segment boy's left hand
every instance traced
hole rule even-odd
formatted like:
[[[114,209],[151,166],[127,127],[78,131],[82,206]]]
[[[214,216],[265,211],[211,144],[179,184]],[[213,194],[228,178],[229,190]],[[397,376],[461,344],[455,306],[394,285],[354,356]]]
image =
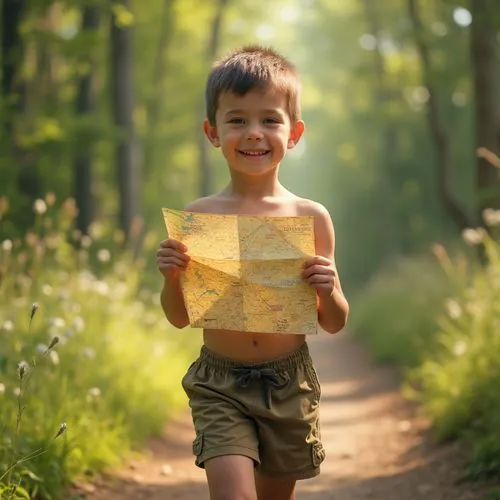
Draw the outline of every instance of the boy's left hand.
[[[337,278],[337,272],[334,263],[328,258],[321,256],[315,256],[306,261],[303,266],[302,276],[312,287],[316,289],[319,297],[324,298],[330,297],[334,290]]]

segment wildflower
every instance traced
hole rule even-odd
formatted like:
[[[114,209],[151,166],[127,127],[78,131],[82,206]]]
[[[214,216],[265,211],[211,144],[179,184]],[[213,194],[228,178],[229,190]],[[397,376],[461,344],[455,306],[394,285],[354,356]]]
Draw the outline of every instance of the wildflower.
[[[60,317],[50,317],[48,321],[50,326],[55,328],[56,329],[61,329],[65,327],[66,325],[66,323],[64,319]]]
[[[49,349],[49,347],[45,344],[40,343],[36,345],[35,349],[38,354],[42,354],[46,353]]]
[[[10,320],[5,320],[2,326],[2,330],[7,331],[12,331],[14,328],[14,323]]]
[[[482,215],[486,225],[491,226],[496,226],[500,225],[500,210],[497,210],[489,208],[483,211]]]
[[[18,366],[18,375],[20,380],[22,381],[29,369],[29,364],[25,361],[21,361]]]
[[[453,348],[453,352],[457,357],[461,356],[466,352],[467,346],[465,342],[461,340],[456,342]]]
[[[0,395],[3,395],[5,392],[5,388],[6,390],[5,384],[0,382]]]
[[[52,286],[48,284],[44,284],[43,286],[42,284],[42,293],[47,296],[49,296],[51,295],[53,290]]]
[[[7,239],[2,242],[2,248],[5,252],[9,252],[12,250],[13,244],[12,240],[8,239]]]
[[[60,340],[59,336],[55,335],[57,336],[54,336],[51,342],[48,347],[48,350],[50,350],[52,349],[58,344]]]
[[[47,210],[47,206],[46,202],[42,199],[36,199],[33,205],[33,209],[35,213],[39,215],[43,215]]]
[[[86,235],[82,235],[81,240],[81,246],[84,248],[88,248],[92,244],[92,240],[90,236]]]
[[[475,229],[469,228],[462,231],[462,237],[464,241],[468,244],[473,246],[478,245],[483,241],[486,233],[483,228],[477,228]]]
[[[54,193],[52,192],[48,192],[45,198],[45,199],[47,206],[52,206],[54,205],[56,201],[56,197]]]
[[[51,360],[54,365],[58,365],[60,361],[59,355],[57,351],[52,350],[49,354]]]
[[[111,253],[106,249],[100,249],[97,253],[97,257],[100,262],[109,262],[109,261],[111,257]]]
[[[450,318],[454,319],[458,319],[462,314],[462,309],[460,305],[457,301],[452,299],[448,299],[446,302],[446,305]]]
[[[84,319],[80,316],[76,316],[73,321],[73,327],[74,327],[76,331],[81,332],[85,329],[85,323]]]
[[[35,315],[39,307],[39,303],[35,302],[32,305],[30,316],[30,323],[31,321]]]
[[[13,392],[14,396],[19,397],[21,394],[21,389],[19,387],[15,387],[13,390]]]
[[[110,289],[109,284],[104,281],[100,280],[95,282],[94,286],[94,290],[100,295],[104,296],[108,295]]]
[[[99,388],[95,387],[94,387],[90,389],[89,390],[87,394],[87,401],[89,402],[93,402],[97,401],[100,397],[101,395],[101,391]]]
[[[56,439],[65,433],[67,429],[67,425],[66,423],[62,423],[59,428],[59,429],[54,438],[55,439]]]
[[[94,349],[90,347],[87,347],[83,349],[83,355],[88,358],[91,359],[95,358],[96,353]]]

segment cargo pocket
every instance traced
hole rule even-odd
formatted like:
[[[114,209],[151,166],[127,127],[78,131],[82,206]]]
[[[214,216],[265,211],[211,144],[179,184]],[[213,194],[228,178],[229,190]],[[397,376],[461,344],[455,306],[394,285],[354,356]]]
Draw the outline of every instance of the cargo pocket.
[[[314,467],[319,467],[322,462],[324,461],[326,454],[323,445],[319,442],[312,445],[312,460]]]
[[[192,451],[195,456],[198,457],[200,456],[203,450],[203,433],[199,432],[193,442],[192,447]]]

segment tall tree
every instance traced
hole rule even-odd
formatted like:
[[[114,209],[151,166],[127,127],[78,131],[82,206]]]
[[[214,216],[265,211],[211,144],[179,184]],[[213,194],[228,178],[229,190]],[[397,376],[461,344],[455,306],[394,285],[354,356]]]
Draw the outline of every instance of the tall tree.
[[[133,118],[134,99],[133,88],[133,56],[132,51],[133,45],[132,16],[130,12],[131,0],[122,0],[114,5],[111,21],[111,33],[110,37],[111,49],[111,96],[114,122],[121,133],[116,145],[116,172],[119,195],[119,226],[128,235],[134,219],[139,213],[139,168],[138,147]]]
[[[439,189],[441,198],[447,211],[451,218],[461,230],[474,224],[464,208],[456,198],[451,188],[452,164],[452,153],[450,140],[439,109],[439,93],[436,85],[431,76],[432,71],[430,51],[426,41],[425,28],[421,20],[418,0],[408,0],[408,8],[414,31],[415,41],[421,64],[423,83],[429,93],[427,105],[427,117],[429,128],[435,147]]]
[[[92,221],[93,212],[92,207],[92,159],[91,144],[78,144],[75,152],[74,175],[74,190],[75,198],[78,208],[77,227],[83,234],[87,234],[90,225]],[[89,117],[94,109],[94,101],[92,93],[92,87],[95,70],[91,54],[89,55],[87,72],[80,78],[78,86],[78,92],[76,102],[76,113],[81,117]],[[85,32],[95,31],[99,25],[99,10],[97,6],[93,5],[87,5],[83,8],[82,19],[82,31]]]
[[[200,196],[205,196],[211,192],[213,182],[212,175],[212,171],[208,155],[208,146],[206,138],[201,129],[198,135],[199,165],[200,180],[199,191]],[[209,65],[217,56],[220,44],[223,17],[230,0],[218,0],[214,17],[212,22],[209,41],[206,56]],[[202,108],[203,116],[205,113],[204,108]]]
[[[498,154],[500,126],[499,103],[499,89],[497,44],[498,20],[498,0],[470,0],[470,5],[472,20],[470,36],[470,52],[473,71],[472,79],[475,96],[476,124],[476,147],[486,149]],[[497,172],[482,155],[478,155],[477,166],[477,183],[479,198],[478,208],[480,212],[487,207],[500,208],[500,178]]]

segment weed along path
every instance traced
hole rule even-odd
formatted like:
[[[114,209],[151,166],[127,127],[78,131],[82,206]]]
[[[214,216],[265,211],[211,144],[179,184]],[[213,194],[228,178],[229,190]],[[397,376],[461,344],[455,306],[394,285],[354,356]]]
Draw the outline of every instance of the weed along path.
[[[343,333],[333,337],[323,334],[311,340],[310,345],[322,385],[322,433],[327,452],[321,475],[314,479],[300,482],[297,496],[298,500],[482,500],[483,493],[463,480],[464,455],[458,445],[435,446],[426,421],[418,416],[415,408],[403,400],[399,393],[399,379],[395,371],[389,368],[375,366],[365,350],[349,335]],[[163,438],[150,441],[148,458],[132,463],[120,471],[111,479],[91,487],[85,496],[90,500],[204,500],[209,498],[203,471],[194,467],[191,452],[192,430],[190,418],[186,415],[170,424]]]

